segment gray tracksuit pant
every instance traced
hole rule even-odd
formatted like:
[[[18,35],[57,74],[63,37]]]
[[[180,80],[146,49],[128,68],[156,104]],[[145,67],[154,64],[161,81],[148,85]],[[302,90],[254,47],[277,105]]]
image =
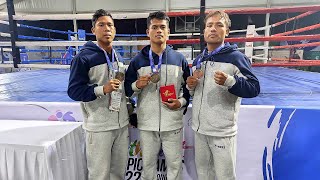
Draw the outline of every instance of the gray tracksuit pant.
[[[236,136],[226,137],[217,137],[205,135],[195,132],[195,153],[196,167],[199,180],[236,180],[235,166],[236,168]]]
[[[164,153],[166,159],[167,171],[167,180],[182,180],[182,139],[183,133],[182,129],[177,129],[179,130],[167,131],[163,132],[147,131],[140,130],[140,138],[142,151],[143,155],[142,157],[143,161],[143,165],[142,180],[157,180],[157,161],[159,152],[162,144],[162,149]]]
[[[128,145],[129,143],[128,126],[122,127],[124,128],[113,130],[108,131],[96,132],[86,131],[86,150],[88,173],[88,180],[123,180],[125,176],[126,167],[128,158]]]

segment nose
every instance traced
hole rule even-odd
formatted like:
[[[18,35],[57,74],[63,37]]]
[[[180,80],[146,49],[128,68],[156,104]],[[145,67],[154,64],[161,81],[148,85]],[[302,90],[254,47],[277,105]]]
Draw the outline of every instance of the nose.
[[[111,27],[107,25],[106,25],[104,29],[104,31],[108,31],[107,32],[111,31]]]
[[[212,26],[210,29],[211,32],[215,32],[216,30],[215,26]]]

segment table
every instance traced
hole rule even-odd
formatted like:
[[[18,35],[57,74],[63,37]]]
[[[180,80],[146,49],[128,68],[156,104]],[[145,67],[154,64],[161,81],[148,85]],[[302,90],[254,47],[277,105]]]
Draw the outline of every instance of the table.
[[[79,180],[85,180],[87,175],[86,162],[84,154],[84,136],[82,126],[81,128],[82,123],[78,122],[41,121],[5,120],[0,120],[0,179],[3,180]]]

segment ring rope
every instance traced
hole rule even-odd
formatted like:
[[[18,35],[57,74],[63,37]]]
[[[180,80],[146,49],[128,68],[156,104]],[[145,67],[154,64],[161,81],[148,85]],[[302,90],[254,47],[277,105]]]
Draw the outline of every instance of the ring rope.
[[[317,25],[313,25],[298,29],[296,29],[294,30],[281,33],[275,34],[272,36],[282,36],[289,35],[302,32],[308,31],[320,28],[320,24],[315,24]]]
[[[279,36],[271,37],[273,36],[265,37],[247,37],[229,38],[225,38],[226,42],[247,42],[268,41],[291,41],[312,40],[319,40],[320,38],[320,34],[317,34],[313,35],[308,35],[286,36]],[[17,44],[16,45],[21,47],[22,46],[83,46],[86,41],[19,41],[15,43]],[[143,45],[147,45],[149,44],[149,40],[141,40],[139,41],[113,41],[113,45],[116,46],[130,46]],[[175,40],[169,40],[168,39],[167,44],[196,44],[200,42],[200,39],[177,39]],[[11,46],[11,44],[8,40],[8,42],[0,42],[0,47],[3,46]]]

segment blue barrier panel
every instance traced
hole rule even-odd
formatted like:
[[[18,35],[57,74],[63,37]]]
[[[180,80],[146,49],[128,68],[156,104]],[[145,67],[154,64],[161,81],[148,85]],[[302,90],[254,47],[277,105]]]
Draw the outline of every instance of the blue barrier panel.
[[[20,57],[21,61],[27,61],[28,59],[28,54],[26,53],[20,53]]]
[[[81,29],[78,29],[78,40],[81,41],[85,41],[86,39],[86,34],[85,30]]]

